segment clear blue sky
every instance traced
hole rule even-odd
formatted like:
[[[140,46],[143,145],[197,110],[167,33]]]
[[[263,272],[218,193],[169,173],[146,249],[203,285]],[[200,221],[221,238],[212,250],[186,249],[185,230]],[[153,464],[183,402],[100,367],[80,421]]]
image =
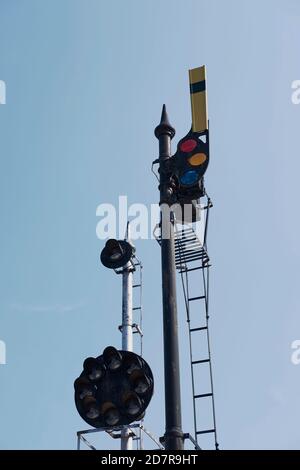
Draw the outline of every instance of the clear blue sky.
[[[187,69],[207,64],[211,151],[211,161],[206,178],[206,187],[214,202],[209,235],[209,253],[213,262],[211,281],[211,324],[219,440],[221,448],[299,448],[299,418],[300,366],[291,364],[291,341],[300,338],[299,263],[299,139],[300,107],[291,103],[291,81],[299,79],[300,7],[298,0],[202,0],[128,1],[78,0],[0,0],[0,77],[7,85],[7,105],[0,105],[1,162],[0,183],[1,200],[0,339],[7,343],[7,365],[0,365],[0,449],[74,449],[76,431],[88,427],[77,414],[73,400],[73,381],[80,372],[83,358],[100,353],[107,344],[119,345],[121,287],[119,278],[99,265],[99,255],[104,243],[96,238],[96,208],[101,202],[117,203],[119,195],[127,195],[130,202],[156,203],[158,195],[157,184],[149,168],[158,151],[153,131],[159,120],[162,103],[166,102],[171,122],[178,130],[174,142],[185,134],[191,124]],[[159,250],[155,240],[137,241],[136,246],[144,265],[145,355],[155,374],[156,390],[147,415],[146,426],[159,437],[164,432],[161,304]],[[192,433],[184,310],[179,290],[184,431]]]

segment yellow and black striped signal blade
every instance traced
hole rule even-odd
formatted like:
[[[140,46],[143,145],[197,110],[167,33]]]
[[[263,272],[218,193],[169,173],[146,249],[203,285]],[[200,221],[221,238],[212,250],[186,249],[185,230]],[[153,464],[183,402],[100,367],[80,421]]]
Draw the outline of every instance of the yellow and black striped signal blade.
[[[207,104],[206,85],[206,69],[205,65],[200,67],[189,70],[190,92],[191,100],[192,122],[192,128],[193,132],[203,132],[208,130]]]

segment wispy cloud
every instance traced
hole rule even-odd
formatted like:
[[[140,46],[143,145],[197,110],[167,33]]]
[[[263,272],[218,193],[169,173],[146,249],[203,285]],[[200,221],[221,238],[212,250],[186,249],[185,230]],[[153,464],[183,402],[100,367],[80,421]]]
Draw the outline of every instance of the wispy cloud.
[[[78,310],[86,304],[84,302],[80,302],[76,304],[32,304],[20,303],[14,302],[9,305],[10,309],[15,311],[22,312],[45,313],[67,313],[72,312]]]

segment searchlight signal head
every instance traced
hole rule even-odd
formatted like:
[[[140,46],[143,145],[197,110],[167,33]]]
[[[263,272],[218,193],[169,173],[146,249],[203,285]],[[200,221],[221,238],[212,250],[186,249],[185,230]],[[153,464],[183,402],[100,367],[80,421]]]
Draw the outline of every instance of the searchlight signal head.
[[[106,244],[101,253],[100,258],[102,264],[106,267],[112,269],[117,269],[122,267],[126,265],[130,261],[134,254],[135,248],[128,241],[124,240],[109,239]]]
[[[209,160],[209,152],[208,131],[201,133],[194,132],[191,130],[184,138],[180,140],[177,146],[177,151],[174,157],[174,162],[175,174],[178,179],[179,188],[190,188],[195,186],[200,187],[200,182],[208,166]]]
[[[146,361],[140,356],[132,352],[118,350],[110,345],[104,350],[102,355],[96,358],[88,358],[84,361],[83,370],[79,377],[74,381],[76,407],[83,420],[95,428],[116,426],[129,424],[134,421],[142,419],[149,404],[153,393],[154,384],[152,372]]]

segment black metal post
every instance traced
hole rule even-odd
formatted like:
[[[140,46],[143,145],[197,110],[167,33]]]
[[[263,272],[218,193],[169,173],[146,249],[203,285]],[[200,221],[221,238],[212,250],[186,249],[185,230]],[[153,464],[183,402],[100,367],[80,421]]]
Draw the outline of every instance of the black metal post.
[[[165,448],[168,450],[183,450],[183,437],[181,419],[180,377],[179,362],[178,333],[176,291],[176,275],[175,258],[174,235],[174,214],[169,210],[164,210],[163,207],[171,208],[172,202],[172,196],[173,192],[170,169],[169,167],[171,154],[171,140],[175,134],[175,129],[170,125],[166,111],[165,104],[163,106],[160,124],[155,128],[155,135],[159,141],[159,162],[160,184],[161,228],[161,255],[162,277],[163,317],[164,351],[165,402],[165,415],[166,425],[164,439]]]

